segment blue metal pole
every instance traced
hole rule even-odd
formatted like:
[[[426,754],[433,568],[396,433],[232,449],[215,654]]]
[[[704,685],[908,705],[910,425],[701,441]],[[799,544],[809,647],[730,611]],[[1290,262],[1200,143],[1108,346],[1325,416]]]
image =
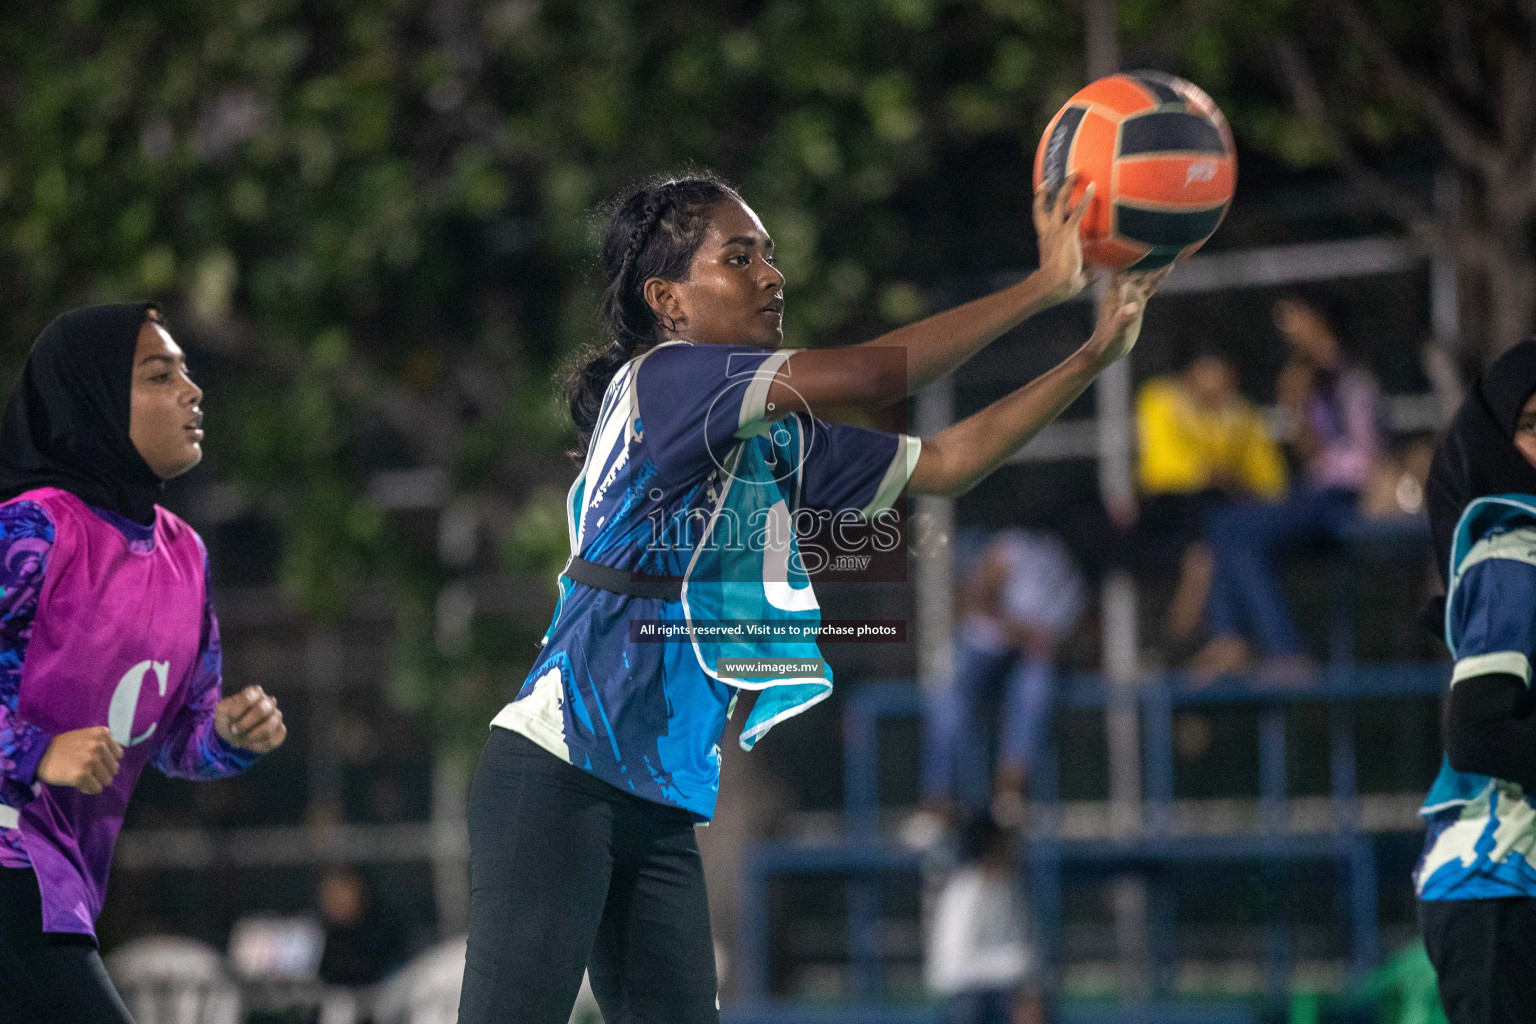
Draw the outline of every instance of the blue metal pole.
[[[878,719],[867,705],[866,688],[852,688],[844,705],[845,813],[848,829],[856,836],[873,839],[878,826]]]
[[[854,992],[859,999],[872,1000],[880,998],[882,985],[880,919],[880,878],[878,874],[855,873],[848,878],[848,932],[850,965]]]
[[[1054,728],[1043,738],[1037,761],[1038,766],[1030,783],[1032,803],[1036,812],[1032,824],[1032,841],[1023,847],[1027,855],[1030,883],[1028,895],[1033,914],[1042,970],[1048,988],[1054,990],[1060,983],[1060,956],[1063,930],[1062,905],[1063,868],[1060,843],[1059,749]]]
[[[1143,696],[1144,732],[1147,797],[1147,834],[1160,838],[1167,836],[1172,826],[1172,808],[1175,786],[1172,729],[1172,697],[1169,683],[1159,682],[1147,685]]]
[[[738,888],[739,940],[740,965],[739,970],[741,995],[748,1000],[765,1000],[768,995],[768,949],[769,935],[767,877],[764,867],[755,851],[749,850],[744,858],[740,871]]]
[[[1358,980],[1375,968],[1379,957],[1379,943],[1377,913],[1377,872],[1373,844],[1369,836],[1357,833],[1350,847],[1350,857],[1354,947],[1352,961],[1352,973]]]
[[[1273,897],[1265,926],[1264,955],[1266,986],[1273,997],[1284,998],[1289,988],[1290,962],[1288,916],[1284,911],[1283,887],[1285,882],[1284,855],[1287,823],[1286,792],[1286,742],[1284,709],[1282,704],[1266,704],[1261,710],[1259,720],[1260,772],[1260,806],[1263,856],[1262,868],[1267,890]]]

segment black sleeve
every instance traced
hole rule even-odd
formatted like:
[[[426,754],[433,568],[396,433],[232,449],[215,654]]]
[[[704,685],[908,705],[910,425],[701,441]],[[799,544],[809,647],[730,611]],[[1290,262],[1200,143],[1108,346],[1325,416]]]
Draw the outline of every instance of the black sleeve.
[[[1486,775],[1516,783],[1528,792],[1536,793],[1536,714],[1536,698],[1520,677],[1506,673],[1493,673],[1459,680],[1451,690],[1445,729],[1446,752],[1452,768],[1461,771]]]

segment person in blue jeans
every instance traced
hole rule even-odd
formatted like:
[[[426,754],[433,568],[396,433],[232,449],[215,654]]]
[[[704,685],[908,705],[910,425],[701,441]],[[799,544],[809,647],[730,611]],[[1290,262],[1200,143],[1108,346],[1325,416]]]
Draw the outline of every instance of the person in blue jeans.
[[[1378,386],[1371,373],[1348,359],[1337,334],[1317,308],[1301,299],[1289,298],[1275,303],[1275,324],[1292,349],[1291,361],[1283,368],[1277,388],[1278,401],[1294,425],[1293,447],[1304,467],[1304,476],[1281,503],[1241,502],[1215,509],[1206,521],[1214,566],[1207,611],[1211,640],[1192,662],[1192,680],[1201,684],[1252,666],[1254,641],[1265,661],[1265,670],[1276,679],[1297,677],[1309,666],[1273,563],[1282,548],[1311,541],[1336,541],[1346,536],[1358,520],[1357,499],[1380,459],[1383,447]]]
[[[1057,645],[1079,618],[1085,601],[1085,583],[1060,538],[1053,534],[1013,529],[995,535],[978,557],[965,588],[956,655],[956,671],[952,684],[926,697],[923,779],[923,803],[929,814],[939,818],[966,817],[989,810],[1004,827],[1022,823],[1024,792],[1049,721]],[[1002,694],[996,780],[989,779],[984,704],[1000,690]]]

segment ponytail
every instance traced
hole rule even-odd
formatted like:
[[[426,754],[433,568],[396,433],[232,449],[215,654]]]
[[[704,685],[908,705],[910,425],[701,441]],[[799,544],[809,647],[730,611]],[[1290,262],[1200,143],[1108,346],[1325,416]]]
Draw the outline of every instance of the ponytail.
[[[568,404],[582,454],[587,449],[608,387],[616,373],[636,352],[657,342],[657,315],[643,296],[644,283],[653,277],[676,282],[687,280],[691,264],[706,231],[713,206],[740,197],[735,190],[716,175],[706,173],[649,182],[625,194],[610,207],[600,261],[604,288],[600,303],[600,318],[607,342],[584,354],[584,363],[571,375],[567,388]]]

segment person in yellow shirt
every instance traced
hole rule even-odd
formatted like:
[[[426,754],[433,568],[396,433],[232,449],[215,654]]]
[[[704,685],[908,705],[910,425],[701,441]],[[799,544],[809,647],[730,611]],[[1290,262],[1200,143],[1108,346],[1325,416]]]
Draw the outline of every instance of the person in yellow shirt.
[[[1178,375],[1149,379],[1138,395],[1138,428],[1140,432],[1139,483],[1143,496],[1195,495],[1212,490],[1278,501],[1286,490],[1286,470],[1283,458],[1257,409],[1238,393],[1235,373],[1230,363],[1221,355],[1208,353],[1198,356]]]
[[[1284,459],[1258,410],[1239,393],[1235,371],[1229,361],[1217,352],[1199,354],[1180,373],[1150,379],[1142,386],[1137,399],[1139,507],[1132,516],[1137,547],[1145,557],[1180,561],[1180,579],[1164,621],[1169,642],[1186,643],[1199,625],[1212,575],[1212,556],[1205,542],[1205,519],[1212,506],[1234,500],[1278,501],[1286,493],[1287,475]]]

